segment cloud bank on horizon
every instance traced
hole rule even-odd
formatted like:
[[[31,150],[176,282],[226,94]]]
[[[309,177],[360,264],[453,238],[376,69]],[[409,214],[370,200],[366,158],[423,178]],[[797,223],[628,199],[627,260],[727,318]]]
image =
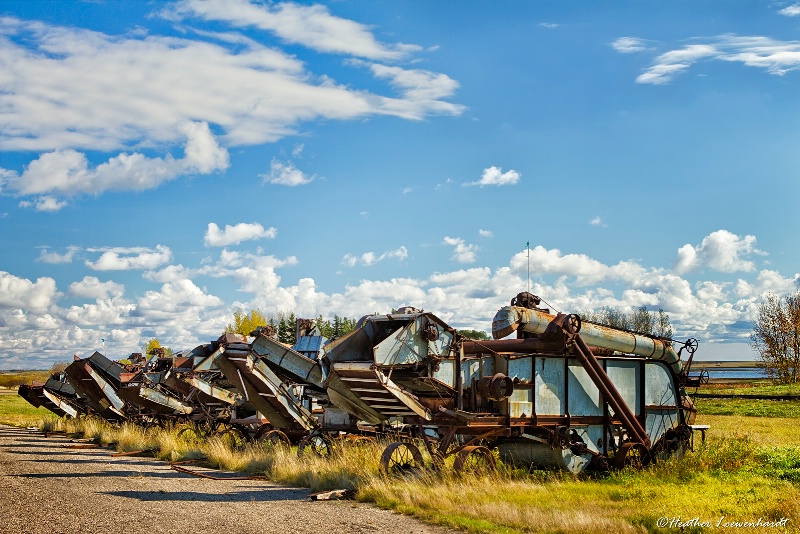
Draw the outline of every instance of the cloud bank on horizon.
[[[184,349],[197,341],[215,339],[222,331],[236,308],[278,311],[290,310],[303,317],[338,314],[357,318],[371,310],[385,311],[404,304],[429,309],[457,327],[489,331],[493,311],[506,304],[510,297],[526,288],[528,267],[532,274],[531,289],[559,311],[578,312],[600,307],[665,309],[670,315],[679,336],[700,338],[706,341],[747,342],[760,297],[765,291],[784,292],[797,288],[800,273],[785,276],[774,270],[756,267],[754,262],[767,254],[755,248],[755,236],[737,236],[725,230],[717,230],[695,245],[688,244],[677,250],[673,268],[649,267],[631,259],[608,265],[583,254],[567,254],[538,245],[511,255],[506,265],[497,268],[477,267],[434,273],[424,279],[397,277],[386,280],[364,280],[339,292],[322,292],[312,278],[302,278],[293,286],[281,282],[280,268],[296,263],[296,259],[224,250],[193,267],[170,263],[171,251],[166,247],[127,249],[71,249],[72,256],[100,254],[96,260],[85,260],[85,265],[94,271],[143,270],[144,278],[163,284],[139,297],[128,295],[125,285],[88,275],[66,288],[69,296],[85,301],[80,305],[62,306],[65,295],[50,276],[31,280],[0,271],[0,316],[5,362],[23,362],[34,353],[48,359],[64,353],[63,346],[85,351],[103,336],[109,346],[136,349],[144,337],[153,336]],[[228,303],[197,284],[203,278],[227,278],[234,282],[243,299]],[[209,234],[234,244],[242,236],[276,234],[245,222],[223,231],[209,222]],[[346,256],[342,263],[370,265],[387,260],[403,261],[409,256],[406,246],[394,251]],[[453,256],[459,263],[474,263],[474,248],[459,239],[446,237],[444,243],[454,247]],[[704,280],[692,283],[680,275],[690,269],[704,271]],[[717,280],[714,275],[735,273],[734,281]]]
[[[465,6],[465,39],[443,35],[421,24],[414,7],[386,6],[386,16],[371,13],[369,6],[238,0],[183,0],[158,2],[123,27],[81,16],[48,17],[46,4],[0,7],[0,221],[4,250],[24,251],[0,263],[0,368],[39,367],[96,349],[101,338],[114,357],[138,350],[152,336],[178,351],[218,337],[236,310],[292,311],[300,317],[360,316],[408,305],[430,310],[456,327],[488,331],[494,312],[527,286],[557,311],[582,312],[601,307],[665,309],[679,337],[696,337],[705,342],[746,345],[762,294],[795,291],[800,285],[794,246],[747,217],[718,219],[699,211],[664,222],[650,246],[629,247],[637,227],[658,223],[625,215],[621,194],[639,194],[646,211],[671,184],[643,179],[659,162],[636,161],[636,182],[625,181],[616,162],[631,157],[623,141],[619,153],[594,151],[586,167],[565,177],[553,175],[585,153],[573,131],[630,119],[628,146],[648,137],[634,129],[663,105],[664,94],[689,101],[680,83],[692,72],[705,77],[707,65],[729,64],[739,77],[759,76],[757,94],[770,94],[774,83],[795,84],[800,62],[800,42],[784,35],[759,35],[743,21],[730,21],[730,31],[667,37],[646,25],[610,41],[589,30],[572,37],[576,46],[559,48],[553,43],[584,23],[556,10],[519,16],[499,10],[495,16],[508,25],[527,19],[531,45],[511,50],[479,32],[483,15]],[[520,97],[513,86],[542,87],[570,66],[560,54],[556,70],[545,60],[521,54],[505,64],[505,56],[537,50],[602,56],[618,79],[606,102],[624,86],[623,105],[600,118],[574,119],[575,104],[605,90],[592,83],[558,88],[565,100]],[[667,132],[648,141],[682,155],[668,171],[678,177],[698,150],[690,137]],[[778,21],[800,16],[800,4],[783,4],[767,12]],[[529,110],[544,132],[523,129],[513,118]],[[752,176],[724,184],[731,191],[750,191]],[[732,86],[729,79],[711,75],[714,96]],[[94,217],[101,206],[126,218],[124,222]],[[797,161],[786,159],[784,172],[790,182]],[[102,5],[85,5],[84,13],[102,13]],[[507,101],[516,106],[513,113],[500,112]],[[749,157],[776,160],[753,149]],[[171,198],[152,208],[160,193]],[[599,14],[589,26],[603,27]],[[757,204],[753,214],[771,209]]]

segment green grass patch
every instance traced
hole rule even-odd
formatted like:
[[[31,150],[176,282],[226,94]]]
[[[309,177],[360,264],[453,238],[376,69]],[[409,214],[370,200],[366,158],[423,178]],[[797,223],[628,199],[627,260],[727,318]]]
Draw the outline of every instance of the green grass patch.
[[[800,383],[796,384],[774,384],[767,382],[748,381],[734,384],[729,383],[713,384],[707,384],[700,389],[701,393],[729,394],[742,395],[796,395],[800,396]]]
[[[55,414],[44,408],[37,408],[32,405],[17,393],[16,388],[12,389],[8,389],[0,390],[0,423],[15,426],[24,426],[37,425],[42,419],[49,418],[55,418]]]
[[[800,400],[771,400],[749,399],[723,399],[695,398],[694,403],[699,413],[707,415],[721,415],[740,416],[786,418],[800,418]]]
[[[19,385],[26,384],[30,384],[34,381],[41,382],[45,382],[50,376],[50,371],[44,371],[34,370],[32,371],[4,372],[0,374],[0,388],[11,388],[16,389]]]

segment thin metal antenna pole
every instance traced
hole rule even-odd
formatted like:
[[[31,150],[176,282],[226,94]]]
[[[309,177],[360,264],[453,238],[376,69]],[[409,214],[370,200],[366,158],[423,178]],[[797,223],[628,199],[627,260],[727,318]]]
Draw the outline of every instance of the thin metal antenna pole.
[[[526,242],[527,254],[527,291],[529,294],[530,290],[530,249],[529,242],[530,241]]]

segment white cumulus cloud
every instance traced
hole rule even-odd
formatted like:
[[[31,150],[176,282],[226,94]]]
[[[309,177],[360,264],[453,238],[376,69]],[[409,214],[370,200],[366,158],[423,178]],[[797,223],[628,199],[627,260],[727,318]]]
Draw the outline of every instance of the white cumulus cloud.
[[[40,250],[40,254],[36,261],[39,262],[51,264],[68,264],[72,262],[76,255],[80,250],[80,248],[76,246],[69,246],[65,253],[61,254],[57,252],[51,251],[47,248],[43,248]]]
[[[782,15],[791,17],[800,16],[800,4],[793,4],[782,9],[777,12]]]
[[[273,239],[277,234],[277,229],[273,227],[266,229],[259,223],[239,223],[233,226],[227,224],[223,231],[214,223],[209,223],[207,229],[204,240],[206,246],[226,246],[240,243],[244,241],[266,238]]]
[[[366,252],[358,256],[348,253],[344,256],[341,263],[348,266],[353,267],[359,264],[366,266],[371,266],[390,258],[396,258],[399,260],[405,260],[408,256],[408,249],[404,246],[400,246],[399,248],[394,250],[385,252],[379,255],[373,252]]]
[[[206,123],[184,125],[187,141],[185,148],[186,153],[184,159],[176,159],[169,155],[164,158],[149,158],[140,153],[122,153],[95,167],[91,166],[85,154],[72,149],[61,149],[43,154],[37,159],[31,162],[22,174],[12,176],[8,183],[8,189],[20,195],[33,195],[51,193],[67,196],[82,194],[98,194],[107,191],[139,191],[153,188],[180,175],[197,172],[207,173],[228,168],[228,152],[218,146]],[[43,196],[35,203],[38,211],[56,211],[66,204],[50,196]]]
[[[446,236],[443,241],[444,244],[454,247],[452,258],[459,263],[474,263],[477,259],[477,254],[478,246],[473,244],[467,244],[464,239],[457,237],[455,238]]]
[[[115,282],[110,280],[102,283],[97,277],[91,276],[85,276],[81,281],[70,284],[69,289],[69,293],[74,296],[79,297],[93,299],[107,299],[111,297],[121,297],[124,293],[124,285]]]
[[[282,162],[273,157],[270,164],[270,170],[269,174],[265,174],[259,175],[264,182],[279,185],[283,185],[292,187],[296,186],[305,185],[313,181],[316,176],[309,176],[299,169],[290,161]]]
[[[481,178],[477,181],[464,183],[463,186],[478,186],[482,187],[491,185],[495,186],[514,185],[520,181],[521,175],[518,171],[514,170],[503,172],[501,167],[492,166],[483,170]]]
[[[27,279],[18,277],[4,271],[0,271],[0,308],[46,309],[53,303],[58,295],[55,280],[49,277],[42,277],[33,282]]]
[[[752,254],[761,255],[766,254],[755,247],[756,237],[752,235],[741,237],[726,230],[719,230],[710,234],[703,239],[700,245],[694,246],[690,244],[686,244],[679,249],[673,269],[676,273],[681,274],[706,267],[718,271],[728,273],[739,271],[755,271],[755,264],[751,261],[743,258]]]
[[[90,268],[97,271],[108,271],[153,269],[172,260],[172,252],[167,246],[157,245],[155,250],[143,247],[115,247],[104,249],[86,249],[90,252],[102,252],[101,256],[95,261],[86,260],[85,264]]]

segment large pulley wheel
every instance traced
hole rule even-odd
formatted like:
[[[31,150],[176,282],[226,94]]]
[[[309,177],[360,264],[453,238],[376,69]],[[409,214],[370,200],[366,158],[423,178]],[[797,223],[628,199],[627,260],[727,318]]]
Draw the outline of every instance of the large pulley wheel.
[[[464,474],[487,475],[493,473],[496,469],[496,461],[490,449],[484,446],[467,446],[460,450],[456,455],[453,468],[457,474]]]
[[[382,455],[380,461],[380,469],[382,473],[388,476],[415,474],[420,473],[424,468],[424,463],[423,458],[418,448],[413,444],[406,442],[399,442],[388,445]]]
[[[618,469],[622,469],[626,467],[630,467],[636,469],[641,469],[648,465],[650,461],[650,454],[647,448],[642,443],[626,443],[622,445],[614,458],[614,466]]]
[[[576,314],[569,314],[564,321],[564,327],[566,331],[570,334],[576,334],[581,331],[582,322],[580,316]]]
[[[298,457],[301,457],[305,454],[310,453],[320,457],[330,457],[333,453],[333,444],[331,439],[325,434],[317,432],[310,433],[301,439],[298,445]]]
[[[440,334],[437,325],[429,322],[425,326],[420,333],[422,338],[426,341],[431,342],[436,341],[439,337]]]

